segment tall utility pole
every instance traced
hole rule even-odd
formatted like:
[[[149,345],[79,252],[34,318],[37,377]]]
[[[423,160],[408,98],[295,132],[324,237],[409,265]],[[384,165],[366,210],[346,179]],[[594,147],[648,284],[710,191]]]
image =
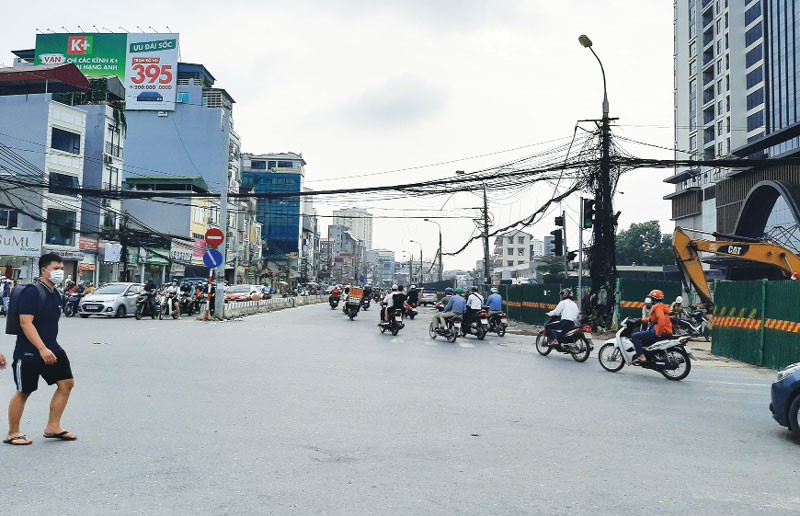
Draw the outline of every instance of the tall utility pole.
[[[228,169],[226,165],[224,172],[220,201],[220,226],[225,237],[217,250],[222,254],[222,258],[220,266],[216,270],[216,285],[215,310],[215,316],[219,319],[224,320],[224,292],[225,270],[227,259],[227,254],[226,250],[228,237],[228,193],[230,182],[228,175]]]
[[[123,214],[120,231],[120,241],[122,245],[122,257],[123,267],[121,280],[125,282],[129,281],[128,265],[129,259],[127,232],[128,218],[129,218],[127,210],[122,213]],[[143,281],[144,277],[139,279]]]
[[[563,247],[564,269],[564,276],[565,280],[568,279],[568,262],[569,264],[568,255],[567,238],[565,210],[562,210],[562,217],[563,238]]]
[[[488,201],[486,188],[486,184],[484,182],[483,187],[483,242],[484,250],[484,284],[490,285],[492,282],[489,265],[489,222]]]
[[[437,222],[427,218],[425,218],[424,221],[433,223],[437,225],[439,233],[438,256],[438,280],[440,283],[443,279],[442,251],[442,236],[441,225]]]
[[[595,198],[596,218],[593,228],[593,246],[591,251],[589,264],[591,280],[591,311],[596,315],[596,322],[607,328],[611,327],[616,285],[616,249],[615,233],[616,219],[613,213],[612,195],[613,189],[611,174],[610,143],[611,133],[606,78],[602,62],[592,48],[592,42],[585,34],[579,37],[580,44],[590,50],[600,65],[603,81],[604,93],[602,107],[603,115],[600,122],[601,136],[601,160],[599,169],[592,182],[595,186]]]

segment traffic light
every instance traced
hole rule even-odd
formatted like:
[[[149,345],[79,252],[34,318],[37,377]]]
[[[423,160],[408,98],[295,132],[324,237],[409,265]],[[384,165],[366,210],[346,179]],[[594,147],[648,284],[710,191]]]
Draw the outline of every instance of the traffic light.
[[[555,256],[563,256],[563,233],[561,229],[557,229],[549,233],[554,237],[552,242],[553,246],[553,251]]]
[[[555,225],[558,226],[563,227],[564,225],[564,217],[562,216],[556,216],[555,219]]]
[[[595,215],[595,201],[591,199],[582,199],[582,227],[585,229],[592,229]]]
[[[567,260],[568,262],[572,262],[577,257],[578,253],[575,251],[569,251],[567,254]]]

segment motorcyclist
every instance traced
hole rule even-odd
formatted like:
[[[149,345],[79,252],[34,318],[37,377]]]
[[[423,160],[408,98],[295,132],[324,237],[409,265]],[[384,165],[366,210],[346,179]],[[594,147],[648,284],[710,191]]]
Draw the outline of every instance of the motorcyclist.
[[[644,299],[644,305],[642,309],[642,320],[649,320],[650,315],[652,310],[652,300],[649,296]],[[642,323],[642,331],[645,331],[647,328],[647,323]]]
[[[467,305],[467,308],[464,315],[462,327],[462,333],[466,335],[468,333],[471,323],[474,318],[477,318],[484,305],[484,300],[478,291],[478,286],[472,286],[471,291],[466,301]]]
[[[413,308],[414,308],[418,305],[419,293],[415,285],[412,284],[409,288],[407,299],[408,304]]]
[[[338,285],[334,287],[334,288],[331,292],[330,296],[329,297],[329,302],[335,299],[339,299],[341,295],[341,291]]]
[[[389,306],[393,304],[393,296],[396,292],[398,288],[398,284],[394,284],[391,288],[382,299],[381,304],[385,307],[380,310],[380,317],[379,326],[381,326],[384,322],[388,321],[388,316]]]
[[[155,297],[157,288],[152,278],[150,278],[144,287],[144,290],[147,295],[147,303],[151,314],[155,312]]]
[[[169,302],[171,302],[177,314],[178,314],[177,319],[181,319],[180,309],[179,294],[179,288],[177,280],[173,280],[171,284],[167,287],[166,292],[168,294]]]
[[[680,319],[684,315],[683,306],[683,300],[682,296],[677,296],[674,302],[670,304],[669,309],[671,316]]]
[[[454,292],[452,288],[448,287],[444,290],[445,294],[434,306],[441,312],[446,307],[450,300]]]
[[[437,314],[435,317],[439,328],[445,328],[447,320],[457,316],[463,316],[467,307],[467,303],[463,296],[463,289],[457,288],[454,295],[451,295],[442,313]]]
[[[572,289],[566,288],[561,291],[561,300],[554,310],[546,313],[547,317],[560,317],[560,320],[545,324],[545,332],[550,339],[549,344],[551,346],[558,345],[557,332],[563,333],[575,327],[579,321],[580,312],[576,303],[571,299],[572,295]]]
[[[502,298],[498,291],[497,287],[492,287],[490,296],[486,300],[489,310],[487,315],[490,317],[498,313],[502,312]]]
[[[663,304],[664,295],[661,290],[653,289],[648,296],[653,300],[653,305],[649,319],[643,319],[642,323],[649,323],[648,330],[635,333],[631,336],[631,340],[634,345],[637,355],[632,362],[635,364],[640,364],[646,362],[646,357],[644,353],[644,347],[653,343],[661,339],[671,337],[673,332],[672,324],[669,314],[669,307]]]

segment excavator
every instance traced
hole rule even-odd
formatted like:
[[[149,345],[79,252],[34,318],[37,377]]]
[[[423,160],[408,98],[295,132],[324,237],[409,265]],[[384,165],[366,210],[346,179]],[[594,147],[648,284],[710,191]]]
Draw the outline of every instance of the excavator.
[[[677,264],[683,273],[684,280],[690,282],[705,305],[709,309],[714,305],[709,286],[706,279],[698,253],[705,252],[734,259],[738,259],[766,265],[773,267],[782,273],[785,277],[795,280],[800,276],[800,257],[788,249],[778,244],[767,241],[746,238],[736,241],[693,239],[689,237],[686,229],[676,227],[673,238],[673,246]]]

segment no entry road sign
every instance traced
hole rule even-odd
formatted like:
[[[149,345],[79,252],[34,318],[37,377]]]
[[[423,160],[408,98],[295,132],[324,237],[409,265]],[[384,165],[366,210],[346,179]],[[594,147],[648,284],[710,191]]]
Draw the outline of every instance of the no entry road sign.
[[[223,243],[224,239],[224,234],[221,229],[216,228],[212,228],[206,231],[205,240],[208,246],[215,248],[219,246]]]

